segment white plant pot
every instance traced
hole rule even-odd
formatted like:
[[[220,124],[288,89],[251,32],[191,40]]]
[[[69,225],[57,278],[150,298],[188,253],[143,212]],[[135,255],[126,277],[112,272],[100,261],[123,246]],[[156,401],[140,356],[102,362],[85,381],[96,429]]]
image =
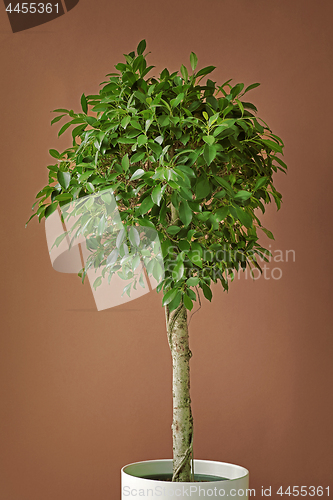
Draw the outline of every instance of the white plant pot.
[[[150,477],[163,475],[167,474],[172,475],[172,459],[166,459],[164,460],[156,460],[133,463],[122,468],[121,472],[122,500],[132,500],[137,498],[162,500],[172,498],[190,498],[193,500],[198,500],[204,498],[220,499],[229,497],[229,499],[248,499],[249,479],[249,474],[248,470],[240,466],[221,462],[202,460],[194,460],[194,471],[195,475],[213,476],[212,480],[205,481],[191,482],[173,482],[165,480],[159,480]],[[216,480],[217,477],[226,479],[223,480]]]

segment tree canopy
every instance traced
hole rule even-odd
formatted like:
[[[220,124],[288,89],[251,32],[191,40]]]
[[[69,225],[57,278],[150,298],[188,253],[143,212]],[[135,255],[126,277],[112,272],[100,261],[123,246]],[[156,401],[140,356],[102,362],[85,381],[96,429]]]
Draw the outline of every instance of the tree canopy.
[[[174,310],[182,302],[190,311],[196,298],[194,287],[200,287],[208,301],[212,298],[211,284],[219,281],[227,291],[230,277],[240,269],[260,268],[260,259],[267,259],[269,252],[259,244],[258,230],[262,230],[272,239],[272,233],[263,227],[257,214],[265,212],[265,204],[274,201],[279,210],[282,196],[274,187],[273,174],[278,170],[285,172],[287,167],[279,156],[283,148],[283,141],[272,132],[267,124],[256,116],[257,108],[245,99],[248,92],[260,84],[254,83],[246,88],[242,82],[232,86],[230,79],[221,85],[206,77],[214,71],[214,65],[197,70],[197,56],[192,52],[190,56],[190,69],[182,65],[179,72],[162,71],[158,77],[148,75],[155,66],[147,66],[146,43],[143,39],[135,51],[125,55],[125,61],[115,65],[116,72],[108,74],[98,94],[81,96],[82,112],[76,113],[72,110],[57,109],[52,124],[70,118],[59,130],[59,136],[72,126],[73,146],[61,152],[51,148],[50,154],[57,162],[49,166],[49,183],[38,193],[32,217],[47,218],[58,208],[90,195],[103,194],[103,190],[111,190],[115,197],[122,223],[126,227],[132,227],[132,241],[137,238],[135,227],[147,227],[157,231],[163,253],[164,269],[162,273],[157,259],[149,271],[160,282],[156,290],[163,291],[163,304]],[[111,276],[120,269],[118,258],[125,257],[119,239],[114,249],[114,258],[110,258],[110,248],[105,243],[104,229],[107,225],[107,212],[97,232],[90,242],[94,257],[88,265],[105,262],[105,272]],[[132,259],[123,279],[134,278],[138,262]],[[87,272],[84,268],[81,273],[83,280]]]

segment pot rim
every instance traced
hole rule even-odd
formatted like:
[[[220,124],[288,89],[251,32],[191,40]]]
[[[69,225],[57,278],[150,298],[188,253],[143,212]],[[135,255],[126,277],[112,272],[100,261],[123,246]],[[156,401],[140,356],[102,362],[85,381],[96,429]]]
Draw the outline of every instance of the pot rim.
[[[226,481],[236,481],[244,478],[249,475],[249,471],[245,467],[235,464],[224,462],[210,460],[200,459],[194,459],[194,465],[201,465],[224,466],[228,469],[233,470],[238,472],[237,477],[227,478],[226,477]],[[121,473],[127,475],[131,477],[135,477],[139,479],[150,481],[155,481],[151,479],[144,478],[139,475],[135,475],[125,469],[133,467],[134,468],[139,468],[144,466],[145,464],[150,465],[160,464],[164,462],[169,465],[174,461],[171,459],[155,459],[153,460],[145,460],[132,463],[126,465],[121,468]],[[166,483],[170,485],[170,481],[157,481],[160,483]],[[194,483],[190,482],[182,482],[182,484],[186,484],[190,485]],[[214,480],[205,482],[205,484],[209,483],[214,482]]]

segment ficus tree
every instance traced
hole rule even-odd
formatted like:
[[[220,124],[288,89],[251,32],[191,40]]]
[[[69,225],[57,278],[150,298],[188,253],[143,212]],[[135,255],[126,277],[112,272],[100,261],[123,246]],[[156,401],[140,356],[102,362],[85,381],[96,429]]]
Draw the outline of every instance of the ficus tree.
[[[200,303],[200,295],[211,301],[213,284],[219,282],[226,291],[237,271],[259,269],[261,260],[268,261],[269,251],[259,244],[260,229],[271,239],[273,234],[262,226],[259,215],[265,212],[265,204],[274,201],[279,209],[282,195],[274,188],[273,175],[278,169],[285,172],[287,167],[277,154],[282,153],[283,143],[256,114],[257,108],[246,100],[246,94],[260,84],[256,83],[244,88],[243,82],[232,85],[230,79],[221,85],[206,77],[216,68],[212,65],[197,71],[197,56],[192,52],[190,56],[190,70],[183,65],[175,73],[165,69],[157,76],[147,76],[155,66],[147,66],[146,43],[143,39],[135,51],[125,55],[125,61],[115,65],[116,72],[108,74],[98,94],[81,96],[82,112],[58,108],[52,124],[68,118],[57,134],[61,135],[71,126],[73,145],[62,153],[52,148],[50,154],[56,162],[49,166],[49,182],[38,194],[33,210],[40,221],[70,202],[111,189],[115,197],[123,225],[132,228],[132,240],[141,239],[136,227],[152,228],[157,231],[163,253],[164,274],[156,260],[149,271],[160,281],[156,291],[162,292],[162,305],[165,309],[167,335],[173,362],[173,481],[190,481],[193,438],[193,422],[191,410],[189,364],[191,356],[188,333],[188,311],[192,310],[194,302]],[[107,245],[105,230],[109,213],[105,213],[103,223],[97,219],[99,230],[90,241],[91,257],[79,275],[84,279],[88,268],[105,263],[104,274],[121,273],[118,258],[124,258],[119,237],[114,246]],[[134,257],[127,266],[124,278],[136,280],[135,272],[140,259]],[[89,203],[85,215],[85,227],[89,226]],[[94,286],[100,285],[98,277]],[[130,295],[130,287],[125,290]]]

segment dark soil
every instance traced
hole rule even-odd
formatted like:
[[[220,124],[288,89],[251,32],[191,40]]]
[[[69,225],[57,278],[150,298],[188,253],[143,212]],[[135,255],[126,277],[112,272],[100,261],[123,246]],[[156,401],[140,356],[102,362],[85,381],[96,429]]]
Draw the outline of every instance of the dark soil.
[[[205,482],[220,481],[224,481],[228,479],[223,477],[218,476],[214,476],[201,474],[195,474],[194,477],[194,482]],[[172,478],[172,474],[157,474],[153,475],[147,475],[142,477],[143,479],[147,479],[161,481],[170,481],[171,483]]]

